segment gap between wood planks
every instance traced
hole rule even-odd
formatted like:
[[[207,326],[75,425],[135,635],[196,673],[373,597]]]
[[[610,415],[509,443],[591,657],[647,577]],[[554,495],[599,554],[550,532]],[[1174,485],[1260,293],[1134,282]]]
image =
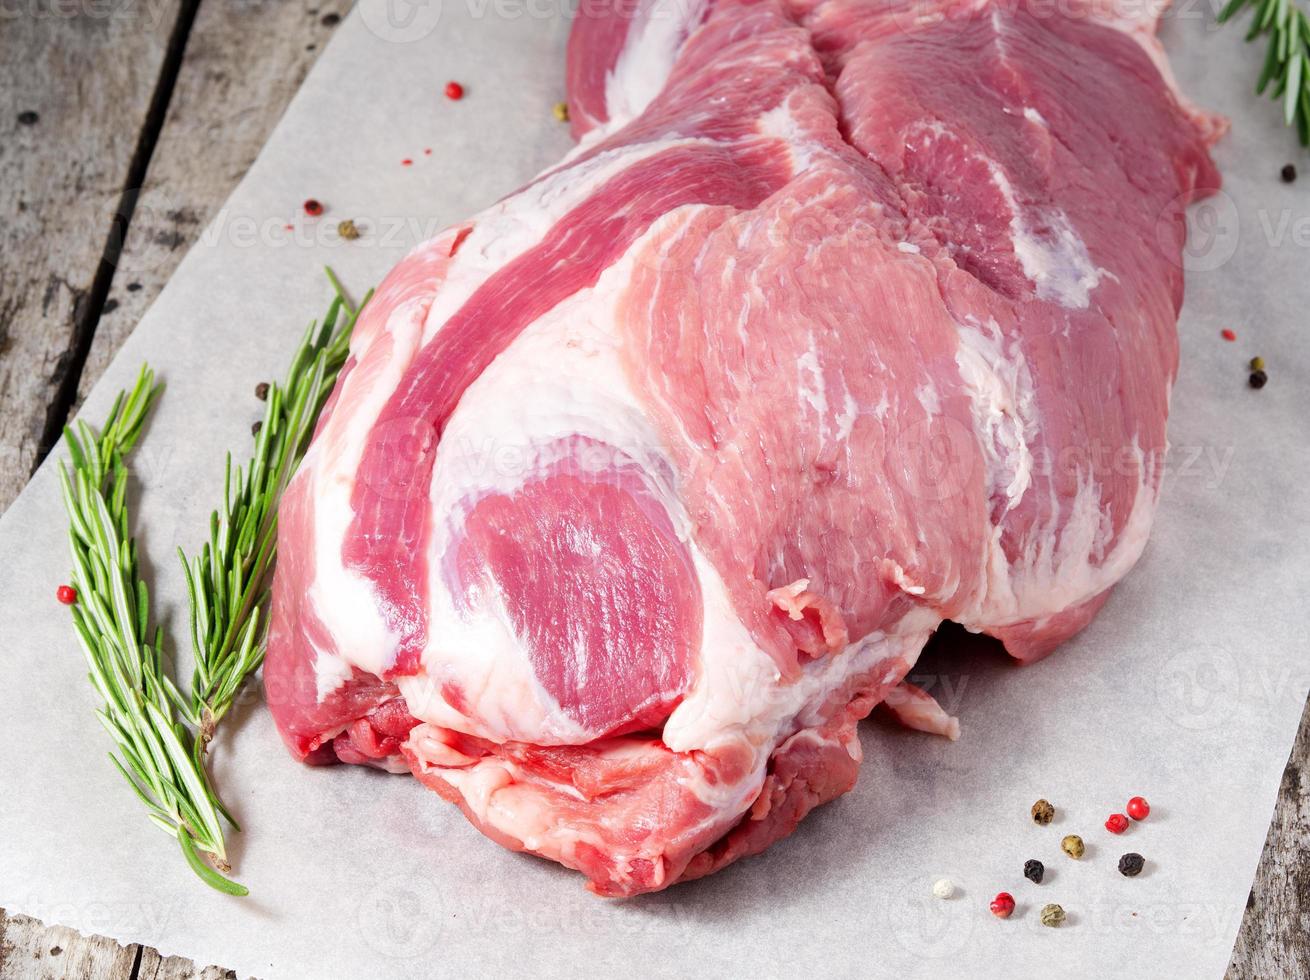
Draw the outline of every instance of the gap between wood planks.
[[[69,346],[65,354],[67,367],[49,407],[31,472],[35,472],[60,439],[77,399],[81,377],[111,286],[124,245],[138,198],[142,192],[148,168],[164,124],[168,108],[181,68],[185,51],[201,0],[182,0],[179,14],[169,38],[149,107],[134,150],[83,312],[75,324]],[[132,975],[135,980],[141,957],[139,948]]]

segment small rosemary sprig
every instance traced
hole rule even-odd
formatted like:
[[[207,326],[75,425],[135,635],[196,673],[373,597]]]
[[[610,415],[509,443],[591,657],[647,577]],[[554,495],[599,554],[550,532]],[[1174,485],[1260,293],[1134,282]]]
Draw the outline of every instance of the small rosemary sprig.
[[[1282,101],[1285,125],[1295,126],[1301,143],[1310,147],[1310,21],[1295,0],[1230,0],[1217,17],[1219,23],[1225,23],[1249,5],[1255,14],[1245,40],[1251,41],[1263,35],[1269,35],[1264,65],[1256,86],[1257,94],[1262,94],[1273,84],[1271,98]]]
[[[213,736],[215,724],[228,712],[243,681],[261,664],[264,656],[269,573],[276,555],[278,501],[308,447],[320,413],[347,358],[349,340],[356,321],[371,292],[358,307],[352,307],[335,275],[326,271],[336,294],[321,324],[311,323],[294,355],[284,383],[268,386],[266,411],[257,433],[253,457],[247,466],[233,469],[231,454],[227,457],[223,507],[211,514],[209,539],[191,561],[178,549],[189,592],[191,638],[196,661],[191,687],[192,709],[200,724],[199,751],[203,754]]]
[[[266,641],[268,578],[276,554],[277,510],[281,495],[306,450],[318,418],[348,354],[349,337],[364,303],[352,308],[335,276],[327,272],[336,294],[322,325],[310,324],[294,356],[284,384],[269,386],[267,407],[250,464],[234,471],[228,454],[223,507],[211,516],[210,537],[194,562],[182,557],[190,601],[190,626],[196,661],[189,698],[182,694],[168,675],[161,630],[150,631],[148,590],[140,575],[126,504],[127,470],[124,462],[159,391],[152,371],[144,365],[132,391],[119,394],[99,435],[81,420],[65,431],[72,469],[60,463],[59,476],[68,517],[77,601],[71,611],[91,680],[105,703],[97,714],[119,749],[109,757],[146,807],[150,820],[178,840],[189,866],[208,885],[232,895],[246,895],[247,888],[229,879],[223,821],[239,829],[215,791],[204,760],[218,721],[228,712],[244,680],[262,663]]]

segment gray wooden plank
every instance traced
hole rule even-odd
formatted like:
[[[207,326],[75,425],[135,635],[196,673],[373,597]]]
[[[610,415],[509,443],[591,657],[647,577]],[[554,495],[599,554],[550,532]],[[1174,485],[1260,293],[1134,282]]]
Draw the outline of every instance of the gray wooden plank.
[[[58,980],[62,978],[87,978],[91,980],[128,980],[136,960],[138,946],[124,947],[111,940],[99,937],[85,937],[70,929],[59,927],[47,927],[35,920],[24,916],[7,916],[0,910],[0,980]]]
[[[1274,978],[1310,980],[1310,702],[1301,719],[1297,741],[1283,775],[1279,799],[1228,972],[1229,980],[1270,980]]]
[[[350,8],[350,0],[243,0],[242,4],[208,0],[200,5],[144,182],[133,190],[135,207],[126,239],[113,269],[108,296],[78,386],[78,402],[93,385],[190,246],[248,168],[338,22]],[[34,920],[15,917],[12,965],[0,966],[0,978],[16,980],[48,976],[83,976],[116,980],[218,980],[232,975],[216,966],[202,969],[183,957],[162,957],[154,950],[140,947],[140,962],[132,975],[134,956],[110,964],[108,951],[123,949],[108,939],[86,939],[66,929],[46,929]],[[48,950],[58,945],[67,964],[69,950],[99,952],[101,959],[90,972],[41,973],[53,960]],[[0,512],[26,481],[44,416],[25,428],[36,433],[10,488],[0,481]],[[3,336],[8,290],[0,286],[0,376],[8,393],[7,369],[22,370],[25,361],[6,346]],[[34,187],[38,168],[9,174],[0,145],[0,214],[6,186]],[[96,156],[95,132],[89,127],[80,139],[66,139],[67,153]],[[29,65],[35,58],[16,49],[5,64]],[[0,454],[6,450],[6,434],[0,429]],[[5,38],[0,43],[0,58],[9,54]],[[0,237],[0,249],[8,256],[8,243]],[[27,398],[49,398],[38,391]]]
[[[187,46],[185,59],[112,283],[105,314],[101,319],[79,384],[79,402],[97,380],[121,344],[258,153],[332,31],[351,6],[349,0],[246,0],[238,4],[209,1],[201,6]]]
[[[155,950],[142,946],[140,962],[133,980],[235,980],[236,974],[231,971],[211,966],[198,970],[192,961],[183,957],[161,957]]]
[[[50,407],[75,379],[79,330],[84,339],[95,307],[97,274],[148,115],[173,32],[184,9],[182,0],[67,5],[53,0],[38,0],[6,8],[0,33],[0,216],[0,346],[0,511],[22,488],[37,458]]]

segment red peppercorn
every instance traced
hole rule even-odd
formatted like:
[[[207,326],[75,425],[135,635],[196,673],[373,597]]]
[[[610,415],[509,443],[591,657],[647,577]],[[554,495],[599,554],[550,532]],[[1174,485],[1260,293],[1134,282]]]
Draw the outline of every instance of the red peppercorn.
[[[1105,826],[1108,831],[1115,834],[1121,834],[1129,827],[1129,821],[1127,817],[1120,813],[1113,813],[1105,822]]]
[[[318,200],[310,198],[306,200],[302,206],[306,214],[312,217],[320,216],[324,210],[323,206]]]
[[[56,593],[56,597],[59,602],[66,605],[71,605],[76,603],[78,596],[77,591],[72,587],[66,584],[59,586]]]
[[[1231,342],[1236,340],[1236,333],[1230,329],[1226,328],[1221,331],[1221,337],[1225,340]]]
[[[405,158],[401,161],[403,166],[407,167],[412,166],[413,162],[412,158]]]
[[[1001,891],[990,903],[990,909],[992,914],[1000,918],[1009,918],[1015,907],[1015,901],[1012,895]]]
[[[1143,797],[1137,796],[1130,799],[1127,804],[1126,808],[1128,815],[1137,821],[1143,820],[1150,814],[1150,807],[1147,801]]]
[[[458,100],[462,98],[464,94],[464,89],[462,85],[455,81],[449,81],[445,88],[445,94],[448,99],[454,100]]]

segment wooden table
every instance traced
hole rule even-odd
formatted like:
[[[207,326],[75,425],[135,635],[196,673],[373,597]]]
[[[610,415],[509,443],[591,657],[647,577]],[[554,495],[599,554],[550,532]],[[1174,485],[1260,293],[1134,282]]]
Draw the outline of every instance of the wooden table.
[[[191,244],[246,170],[348,5],[347,0],[27,0],[0,5],[0,447],[0,511],[8,506]],[[1310,977],[1310,834],[1310,714],[1308,709],[1282,783],[1280,799],[1228,974],[1234,980]],[[60,977],[139,978],[218,977],[226,971],[97,937],[87,937],[0,910],[0,978]]]

